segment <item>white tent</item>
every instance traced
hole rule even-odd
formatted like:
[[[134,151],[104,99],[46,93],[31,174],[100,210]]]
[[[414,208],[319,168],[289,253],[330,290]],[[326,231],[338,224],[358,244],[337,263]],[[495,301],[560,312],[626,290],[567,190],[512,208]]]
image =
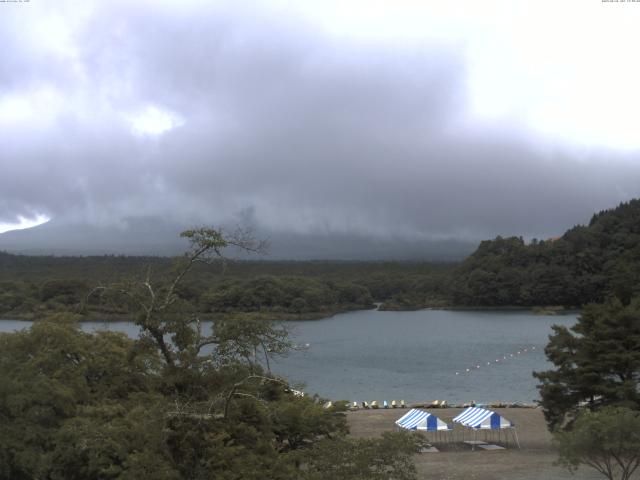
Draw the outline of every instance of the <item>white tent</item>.
[[[520,448],[519,442],[514,424],[496,412],[478,407],[469,407],[452,419],[454,422],[477,431],[498,431],[505,429],[510,429],[519,448]]]
[[[394,423],[400,427],[409,430],[436,431],[446,431],[453,429],[447,424],[434,415],[418,409],[412,409]]]
[[[511,428],[515,426],[513,423],[501,416],[496,412],[478,407],[471,407],[466,409],[460,414],[453,419],[454,422],[462,424],[464,426],[476,429],[494,429]]]
[[[400,428],[422,432],[428,434],[432,434],[435,436],[434,441],[440,441],[446,439],[440,436],[443,433],[453,433],[453,428],[443,421],[434,415],[419,409],[412,409],[394,423]],[[447,435],[446,440],[450,441],[451,437]]]

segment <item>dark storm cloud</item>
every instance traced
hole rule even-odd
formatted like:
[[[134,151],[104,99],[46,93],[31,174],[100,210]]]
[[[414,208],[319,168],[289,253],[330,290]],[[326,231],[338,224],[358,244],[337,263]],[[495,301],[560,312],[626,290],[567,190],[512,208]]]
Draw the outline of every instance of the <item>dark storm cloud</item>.
[[[0,180],[0,222],[43,212],[57,219],[71,218],[106,224],[137,216],[160,216],[181,221],[222,222],[251,210],[256,221],[270,230],[304,233],[312,231],[434,238],[453,236],[476,239],[502,234],[549,236],[587,219],[592,212],[639,194],[640,170],[630,158],[608,151],[577,152],[528,137],[516,128],[470,124],[466,116],[465,57],[450,46],[345,40],[327,35],[299,18],[268,8],[243,9],[226,2],[207,7],[109,2],[73,18],[63,44],[46,52],[48,29],[39,22],[57,12],[17,12],[33,29],[17,29],[14,18],[0,19],[0,39],[9,47],[0,67],[0,110],[14,99],[27,99],[32,109],[25,119],[2,123],[0,134],[2,173]],[[151,106],[181,119],[172,129],[160,135],[133,134],[131,126],[137,115]]]

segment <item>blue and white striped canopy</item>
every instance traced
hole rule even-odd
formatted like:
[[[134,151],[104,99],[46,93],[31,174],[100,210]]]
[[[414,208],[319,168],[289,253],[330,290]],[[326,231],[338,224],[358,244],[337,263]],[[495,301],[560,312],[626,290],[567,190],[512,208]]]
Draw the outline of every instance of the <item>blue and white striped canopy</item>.
[[[476,429],[498,429],[515,427],[513,423],[501,416],[496,412],[478,407],[471,407],[466,409],[452,420],[465,426]]]
[[[412,409],[394,423],[400,427],[409,430],[436,431],[451,430],[451,427],[434,415],[424,411],[416,409]]]

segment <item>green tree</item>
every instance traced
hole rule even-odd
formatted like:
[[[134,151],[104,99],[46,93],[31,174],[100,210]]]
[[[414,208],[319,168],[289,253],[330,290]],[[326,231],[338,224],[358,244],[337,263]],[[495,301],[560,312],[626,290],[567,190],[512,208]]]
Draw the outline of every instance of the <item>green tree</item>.
[[[98,288],[96,292],[117,292],[136,315],[135,323],[141,327],[141,339],[156,346],[170,371],[197,368],[199,364],[210,361],[212,356],[219,352],[227,356],[231,353],[248,360],[254,354],[252,358],[257,359],[256,350],[261,347],[263,356],[267,356],[271,353],[283,353],[288,347],[286,330],[267,322],[260,324],[245,324],[242,329],[223,322],[214,322],[210,333],[204,330],[197,311],[179,296],[178,292],[188,274],[199,264],[215,264],[226,259],[222,251],[232,247],[249,252],[260,252],[264,250],[264,244],[255,240],[248,231],[240,230],[228,235],[221,231],[209,228],[199,228],[182,232],[181,236],[189,241],[190,247],[183,257],[176,262],[171,276],[154,279],[150,268],[145,277]],[[204,347],[209,347],[206,354],[202,354]],[[229,329],[234,330],[230,336]]]
[[[624,408],[606,407],[596,412],[584,411],[578,417],[570,430],[556,433],[554,436],[560,458],[559,462],[573,472],[581,465],[586,465],[596,470],[610,480],[618,479],[623,480],[629,480],[640,465],[640,412]]]
[[[156,368],[160,359],[152,353],[135,350],[133,341],[120,334],[105,332],[87,334],[58,316],[51,321],[36,322],[28,331],[0,335],[0,450],[0,479],[47,478],[55,473],[53,466],[58,455],[53,452],[62,448],[69,437],[63,433],[73,433],[79,445],[90,445],[82,437],[82,431],[70,428],[74,421],[79,425],[86,425],[97,405],[116,405],[121,412],[127,412],[133,397],[136,404],[153,404],[157,395],[152,392]],[[122,458],[136,450],[144,452],[149,442],[136,442],[122,443],[120,438],[117,442]],[[105,446],[96,432],[97,423],[91,420],[85,431],[97,436],[95,445]],[[57,475],[58,478],[81,478],[66,473]],[[83,478],[108,478],[91,475],[86,470]],[[94,451],[93,456],[101,455]]]
[[[329,478],[344,480],[413,480],[417,478],[415,466],[412,457],[424,444],[424,437],[406,432],[385,432],[380,439],[351,439],[343,438],[335,440],[326,440],[315,445],[309,452],[305,452],[304,460],[305,464],[300,477],[305,480],[323,480]]]
[[[273,404],[270,409],[270,414],[273,425],[274,432],[282,450],[296,450],[312,444],[320,436],[325,438],[340,437],[348,432],[343,413],[334,411],[327,412],[323,407],[324,401],[318,398],[299,397],[285,398]]]
[[[561,427],[577,415],[582,404],[593,411],[605,405],[618,405],[638,409],[640,405],[640,397],[638,381],[640,377],[640,299],[636,299],[626,306],[616,299],[603,304],[593,304],[585,307],[576,325],[570,328],[555,326],[545,353],[556,369],[533,373],[540,381],[539,389],[544,414],[551,429]]]

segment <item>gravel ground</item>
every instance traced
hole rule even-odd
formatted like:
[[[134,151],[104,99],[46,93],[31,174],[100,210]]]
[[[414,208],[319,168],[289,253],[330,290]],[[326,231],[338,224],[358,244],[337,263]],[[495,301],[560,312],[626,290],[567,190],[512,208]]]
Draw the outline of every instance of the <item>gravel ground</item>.
[[[582,469],[573,476],[562,467],[552,465],[557,458],[551,443],[551,436],[547,430],[542,413],[539,409],[519,408],[493,409],[516,424],[521,449],[517,448],[511,439],[506,450],[488,451],[477,449],[473,452],[470,447],[461,442],[462,430],[455,429],[457,441],[449,443],[436,441],[430,436],[430,441],[440,449],[440,453],[424,453],[414,456],[420,479],[475,480],[558,480],[566,479],[593,480],[604,478],[591,469]],[[405,409],[380,409],[349,412],[347,417],[352,437],[371,437],[380,435],[383,431],[393,431],[395,427],[394,422],[408,411]],[[446,408],[429,410],[443,420],[451,424],[451,419],[463,410]],[[498,443],[496,437],[488,443],[505,445],[504,439]]]

